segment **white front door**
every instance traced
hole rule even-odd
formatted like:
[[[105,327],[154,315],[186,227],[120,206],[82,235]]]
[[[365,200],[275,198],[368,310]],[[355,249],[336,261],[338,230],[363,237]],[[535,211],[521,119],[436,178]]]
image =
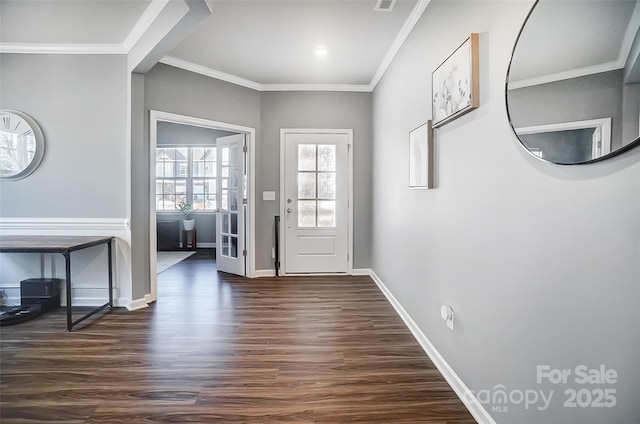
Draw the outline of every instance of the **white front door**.
[[[246,276],[245,251],[245,241],[246,193],[246,172],[244,148],[245,144],[245,134],[238,134],[230,136],[218,138],[216,142],[217,158],[217,198],[218,210],[216,222],[216,252],[217,270],[238,275]]]
[[[296,132],[296,130],[283,130],[281,143],[284,153],[283,173],[282,177],[283,195],[282,209],[284,234],[284,273],[349,273],[350,257],[349,239],[350,215],[349,207],[350,193],[350,152],[351,134],[350,130],[330,133]]]

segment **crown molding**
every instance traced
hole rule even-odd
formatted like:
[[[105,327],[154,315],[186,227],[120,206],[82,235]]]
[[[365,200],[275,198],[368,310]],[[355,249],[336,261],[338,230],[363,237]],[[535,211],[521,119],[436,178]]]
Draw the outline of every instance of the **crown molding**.
[[[170,56],[166,56],[159,61],[164,64],[206,76],[262,92],[285,91],[335,91],[358,92],[371,92],[371,85],[346,84],[263,84],[249,80],[216,70],[181,59]]]
[[[124,49],[128,53],[150,27],[155,20],[169,2],[171,0],[153,0],[151,4],[147,7],[141,16],[127,36],[122,44]]]
[[[414,8],[402,27],[377,70],[372,79],[369,85],[371,89],[368,91],[373,91],[390,65],[412,30],[426,9],[431,0],[418,0]]]
[[[618,60],[617,61],[566,71],[558,73],[552,74],[511,82],[508,83],[508,90],[516,89],[543,84],[585,76],[605,72],[611,71],[623,68],[625,65]]]
[[[186,70],[213,78],[228,82],[256,90],[261,91],[262,85],[259,83],[245,79],[200,65],[181,59],[170,56],[165,56],[160,61],[160,63]]]
[[[319,91],[332,92],[330,91],[339,92],[371,92],[372,90],[371,85],[357,84],[263,84],[261,91],[265,92],[284,91]]]
[[[0,53],[36,54],[127,54],[126,50],[122,44],[44,44],[22,43],[0,43]]]
[[[141,38],[168,3],[171,0],[153,0],[133,27],[127,36],[123,43],[99,44],[57,43],[46,44],[36,43],[0,43],[0,53],[35,54],[94,54],[98,55],[103,54],[128,54],[133,47]]]

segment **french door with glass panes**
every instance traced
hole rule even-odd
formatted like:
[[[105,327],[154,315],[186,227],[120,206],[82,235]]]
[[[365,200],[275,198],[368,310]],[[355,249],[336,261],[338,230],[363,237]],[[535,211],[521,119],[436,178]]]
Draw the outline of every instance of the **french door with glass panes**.
[[[297,133],[292,130],[284,130],[282,135],[284,154],[283,194],[284,260],[284,273],[344,273],[349,271],[350,257],[349,244],[350,150],[351,132],[347,130],[340,133]]]
[[[216,222],[216,252],[217,270],[238,275],[246,275],[245,225],[246,221],[246,155],[244,151],[245,143],[245,134],[237,134],[230,136],[218,138],[216,142],[217,156],[217,192],[218,210]]]

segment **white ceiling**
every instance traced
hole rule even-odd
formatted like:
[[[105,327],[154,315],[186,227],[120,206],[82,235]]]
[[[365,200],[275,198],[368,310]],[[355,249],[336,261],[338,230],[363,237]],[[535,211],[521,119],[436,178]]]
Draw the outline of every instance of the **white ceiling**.
[[[151,0],[124,1],[120,0],[19,0],[0,0],[0,39],[1,43],[33,44],[122,44],[136,23],[150,4]]]
[[[173,32],[173,39],[155,37],[158,51],[149,60],[151,65],[158,61],[260,90],[299,89],[372,91],[413,26],[431,0],[397,0],[392,11],[374,11],[377,0],[187,0],[107,0],[0,0],[0,52],[81,53],[129,53],[136,43],[145,39],[144,33],[158,33],[154,24],[163,23],[170,28],[182,19],[182,30]],[[640,22],[640,2],[635,0],[541,1],[529,21],[517,48],[510,75],[510,88],[618,68],[624,66]],[[319,46],[325,46],[329,52],[325,57],[314,56],[314,49]],[[191,17],[188,22],[183,19],[189,9]]]
[[[342,86],[369,90],[374,79],[379,78],[428,2],[423,0],[397,0],[392,11],[375,11],[376,0],[207,0],[212,14],[203,19],[186,38],[164,57],[163,62],[259,89],[292,84],[329,87]],[[91,45],[100,46],[103,52],[111,45],[113,52],[121,50],[127,39],[145,19],[144,14],[153,15],[149,10],[161,7],[167,0],[146,1],[142,0],[0,0],[0,42],[4,51],[36,51],[40,48],[62,53],[66,47],[75,52],[86,51]],[[320,58],[313,53],[320,44],[328,49],[328,55]]]
[[[212,8],[212,15],[204,21],[198,29],[171,52],[170,56],[187,61],[262,84],[369,84],[415,5],[415,0],[399,0],[391,12],[374,11],[376,0],[337,1],[326,0],[322,1],[214,1]],[[325,46],[328,50],[328,56],[318,57],[313,53],[317,46]]]

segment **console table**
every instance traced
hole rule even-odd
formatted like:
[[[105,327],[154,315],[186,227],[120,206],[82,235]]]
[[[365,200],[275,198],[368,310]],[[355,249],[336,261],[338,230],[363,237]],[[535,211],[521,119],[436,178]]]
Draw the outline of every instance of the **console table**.
[[[0,236],[0,252],[27,253],[59,253],[63,255],[65,259],[66,277],[65,281],[66,287],[66,298],[67,330],[70,332],[75,325],[95,314],[105,309],[113,307],[113,281],[112,258],[112,242],[115,237],[108,237],[100,236],[96,237],[88,236]],[[109,299],[107,303],[93,309],[77,320],[73,321],[72,310],[71,260],[71,252],[80,250],[99,245],[106,244],[108,252],[108,285]]]

